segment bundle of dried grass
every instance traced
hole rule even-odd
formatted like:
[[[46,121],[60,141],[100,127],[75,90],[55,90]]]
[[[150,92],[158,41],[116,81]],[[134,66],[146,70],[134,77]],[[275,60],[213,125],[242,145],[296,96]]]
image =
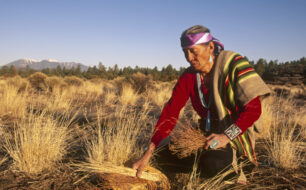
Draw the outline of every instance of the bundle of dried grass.
[[[111,163],[103,162],[105,163],[97,163],[99,162],[93,163],[87,163],[86,162],[82,163],[73,165],[79,168],[78,171],[80,171],[92,173],[114,173],[123,175],[127,176],[136,177],[136,172],[138,172],[134,169],[122,166],[117,166]],[[158,173],[151,172],[148,170],[144,170],[141,176],[141,180],[142,179],[153,181],[160,181],[160,177],[159,179]]]
[[[173,132],[171,140],[169,147],[170,150],[180,158],[184,158],[192,154],[196,154],[199,149],[203,148],[207,140],[207,139],[204,135],[200,129],[195,128],[190,125],[182,125],[176,128]]]
[[[72,165],[78,168],[78,171],[89,173],[91,175],[98,177],[100,181],[103,181],[103,187],[106,189],[162,189],[166,190],[170,189],[170,184],[168,178],[161,172],[153,167],[147,166],[143,172],[140,178],[136,178],[136,171],[137,170],[122,166],[118,166],[108,162],[101,163],[97,162],[86,163],[74,164]]]

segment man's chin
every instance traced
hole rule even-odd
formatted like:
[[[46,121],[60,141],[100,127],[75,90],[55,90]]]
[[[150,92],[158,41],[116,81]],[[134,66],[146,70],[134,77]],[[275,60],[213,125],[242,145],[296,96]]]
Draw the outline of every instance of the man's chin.
[[[191,66],[193,69],[194,70],[199,72],[200,70],[200,68],[195,66]]]

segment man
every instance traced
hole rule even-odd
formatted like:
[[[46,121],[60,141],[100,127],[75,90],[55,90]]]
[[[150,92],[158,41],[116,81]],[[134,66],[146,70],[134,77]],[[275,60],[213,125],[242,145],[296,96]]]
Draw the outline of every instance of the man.
[[[173,91],[171,98],[164,108],[155,128],[155,131],[147,150],[141,159],[136,162],[132,167],[137,170],[138,178],[148,163],[154,151],[162,139],[166,138],[172,131],[178,118],[180,110],[183,108],[189,97],[195,110],[202,118],[202,128],[208,140],[204,148],[212,150],[204,152],[201,156],[199,165],[205,176],[211,177],[215,175],[226,167],[231,163],[236,167],[238,158],[245,156],[255,165],[257,164],[254,148],[253,124],[259,117],[261,113],[261,107],[260,98],[270,93],[269,89],[255,71],[245,58],[234,52],[223,50],[223,44],[213,37],[208,29],[202,26],[196,25],[184,31],[181,37],[181,45],[187,61],[190,63],[190,66],[179,79]]]

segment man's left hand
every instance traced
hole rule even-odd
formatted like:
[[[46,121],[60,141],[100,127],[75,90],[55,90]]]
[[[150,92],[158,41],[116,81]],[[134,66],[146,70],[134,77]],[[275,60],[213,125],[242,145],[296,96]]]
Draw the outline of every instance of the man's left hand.
[[[207,141],[205,146],[203,147],[207,150],[210,146],[210,144],[211,144],[213,140],[217,140],[218,142],[217,146],[213,148],[216,149],[221,148],[228,144],[230,141],[230,139],[224,134],[216,134],[212,133],[211,135],[207,137],[208,141]]]

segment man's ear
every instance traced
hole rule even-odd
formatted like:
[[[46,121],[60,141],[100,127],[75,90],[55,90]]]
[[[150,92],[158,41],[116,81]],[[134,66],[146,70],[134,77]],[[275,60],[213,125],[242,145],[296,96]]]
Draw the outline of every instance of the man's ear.
[[[209,51],[211,55],[214,51],[215,47],[215,45],[213,41],[212,41],[210,41],[209,44]]]

